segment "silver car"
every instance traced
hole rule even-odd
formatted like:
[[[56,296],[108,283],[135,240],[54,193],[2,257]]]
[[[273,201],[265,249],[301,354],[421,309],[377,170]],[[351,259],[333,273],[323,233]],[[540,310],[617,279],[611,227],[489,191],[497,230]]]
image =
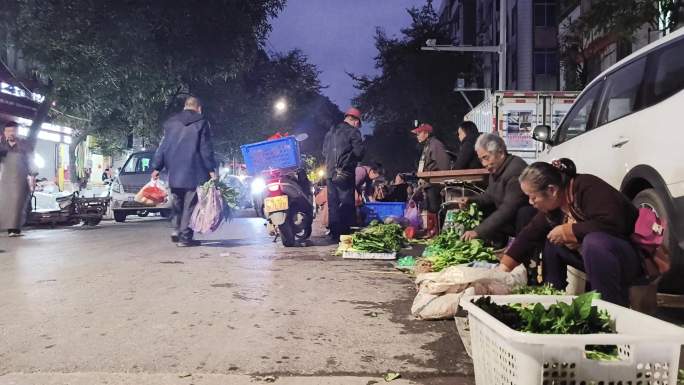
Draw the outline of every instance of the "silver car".
[[[111,186],[111,205],[113,212],[114,218],[116,222],[125,222],[127,215],[137,215],[143,217],[151,213],[160,213],[162,217],[166,218],[171,216],[172,210],[172,197],[169,190],[167,191],[168,199],[163,203],[152,206],[146,205],[135,201],[135,196],[150,180],[152,171],[151,164],[155,152],[138,152],[130,155],[118,175],[114,180]],[[160,179],[165,182],[166,179],[163,173]]]

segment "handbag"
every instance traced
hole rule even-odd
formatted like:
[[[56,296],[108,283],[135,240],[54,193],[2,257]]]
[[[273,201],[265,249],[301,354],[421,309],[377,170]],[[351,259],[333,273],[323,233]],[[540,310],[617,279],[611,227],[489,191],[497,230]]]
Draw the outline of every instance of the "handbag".
[[[669,251],[664,244],[664,235],[667,224],[660,218],[656,214],[653,210],[642,206],[638,211],[638,217],[636,221],[634,231],[631,237],[632,242],[643,257],[642,265],[648,279],[654,280],[669,271],[671,267],[671,260],[669,255]]]

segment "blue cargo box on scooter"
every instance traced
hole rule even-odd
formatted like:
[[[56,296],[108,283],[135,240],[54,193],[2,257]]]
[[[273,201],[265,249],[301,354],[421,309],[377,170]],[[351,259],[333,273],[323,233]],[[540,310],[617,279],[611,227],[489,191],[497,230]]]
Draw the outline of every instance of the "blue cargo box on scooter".
[[[255,176],[260,174],[264,171],[278,169],[278,170],[295,169],[300,166],[300,151],[298,143],[295,137],[286,137],[284,138],[260,142],[241,146],[241,149],[246,166],[249,175]]]

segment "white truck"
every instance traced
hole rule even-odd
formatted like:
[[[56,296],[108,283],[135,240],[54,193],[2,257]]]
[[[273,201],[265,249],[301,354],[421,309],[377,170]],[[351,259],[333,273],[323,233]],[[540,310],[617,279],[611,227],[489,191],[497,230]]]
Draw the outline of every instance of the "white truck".
[[[543,145],[532,138],[532,131],[538,125],[548,125],[555,131],[577,97],[578,92],[553,91],[496,91],[486,96],[484,100],[465,115],[464,120],[473,121],[481,132],[498,133],[506,142],[509,152],[518,156],[530,163],[537,159],[538,154],[543,150]]]

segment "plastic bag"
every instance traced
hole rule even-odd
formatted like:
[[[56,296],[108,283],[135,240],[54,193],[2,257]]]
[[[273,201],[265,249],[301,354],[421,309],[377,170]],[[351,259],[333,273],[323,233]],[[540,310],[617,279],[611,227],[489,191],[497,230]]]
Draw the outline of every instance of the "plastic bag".
[[[410,226],[416,229],[420,229],[422,226],[422,220],[419,209],[417,204],[414,200],[410,200],[405,210],[404,216],[408,221]]]
[[[483,268],[469,267],[464,264],[447,268],[441,272],[421,274],[416,278],[416,284],[419,290],[411,309],[412,315],[419,319],[428,320],[452,318],[457,312],[461,296],[468,290],[473,294],[482,295],[486,294],[497,295],[510,294],[514,288],[525,285],[527,281],[527,274],[524,265],[517,266],[510,274],[487,267]]]
[[[151,180],[138,192],[134,198],[136,202],[151,206],[162,203],[166,201],[168,195],[163,183],[163,182],[156,180]]]
[[[226,209],[220,190],[212,185],[197,187],[198,202],[193,211],[190,222],[190,228],[196,232],[203,234],[216,231],[224,221],[230,218],[229,212]]]

